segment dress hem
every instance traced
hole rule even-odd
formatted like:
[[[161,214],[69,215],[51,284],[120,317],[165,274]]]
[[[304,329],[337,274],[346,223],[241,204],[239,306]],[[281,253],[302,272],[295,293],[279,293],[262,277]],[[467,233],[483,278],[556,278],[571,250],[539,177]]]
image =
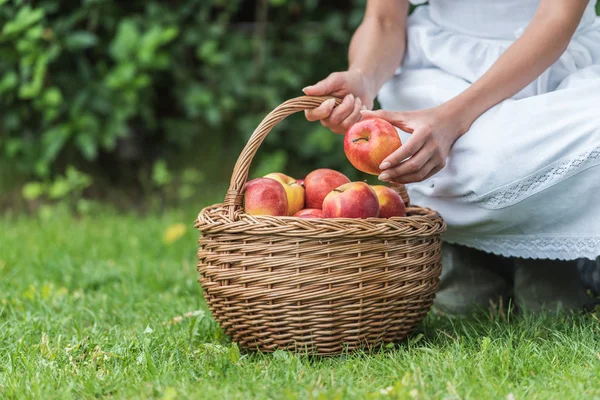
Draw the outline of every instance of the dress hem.
[[[443,241],[453,244],[461,245],[494,254],[506,257],[513,257],[533,259],[538,259],[575,260],[584,258],[593,260],[600,255],[600,237],[577,236],[492,236],[475,238],[457,235],[443,235]]]

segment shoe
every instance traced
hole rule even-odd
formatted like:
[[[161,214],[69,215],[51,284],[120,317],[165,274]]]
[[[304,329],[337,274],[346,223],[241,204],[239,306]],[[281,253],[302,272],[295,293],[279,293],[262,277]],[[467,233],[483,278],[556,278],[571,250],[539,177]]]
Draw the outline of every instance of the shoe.
[[[499,304],[505,305],[509,304],[512,286],[512,263],[510,259],[462,246],[444,243],[442,247],[442,271],[440,279],[440,285],[434,303],[434,311],[441,314],[458,315],[465,315],[480,311],[487,311],[491,308],[497,308]]]
[[[596,258],[596,260],[582,259],[577,261],[577,265],[580,277],[585,287],[591,291],[595,296],[600,297],[600,257]]]
[[[521,310],[527,312],[545,312],[578,311],[593,308],[597,301],[590,294],[580,276],[580,272],[576,261],[547,260],[543,259],[528,259],[514,258],[514,296],[517,307]]]

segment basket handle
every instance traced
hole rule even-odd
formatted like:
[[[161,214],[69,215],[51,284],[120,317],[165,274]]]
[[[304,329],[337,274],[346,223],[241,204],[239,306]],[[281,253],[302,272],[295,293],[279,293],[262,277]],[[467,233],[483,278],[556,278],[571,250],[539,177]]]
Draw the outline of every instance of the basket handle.
[[[227,208],[230,218],[234,218],[236,209],[241,208],[242,204],[244,186],[247,181],[251,163],[258,149],[272,128],[288,116],[297,112],[315,108],[332,97],[330,96],[302,96],[287,100],[272,111],[264,118],[255,130],[238,158],[234,168],[229,188],[226,194],[223,205]],[[407,206],[410,202],[404,185],[398,184],[392,184],[393,188],[400,193]],[[342,100],[335,97],[335,105],[338,106]]]

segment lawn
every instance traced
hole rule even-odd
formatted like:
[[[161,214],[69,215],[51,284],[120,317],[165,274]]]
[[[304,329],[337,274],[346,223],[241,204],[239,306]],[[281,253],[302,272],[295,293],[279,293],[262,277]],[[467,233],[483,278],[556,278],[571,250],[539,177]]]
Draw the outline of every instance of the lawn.
[[[230,343],[208,314],[196,279],[195,262],[197,232],[191,227],[194,213],[181,211],[155,216],[116,215],[109,213],[78,219],[59,212],[40,217],[0,216],[0,398],[65,399],[69,398],[246,399],[352,399],[425,398],[569,399],[600,398],[600,315],[516,317],[492,316],[464,319],[430,316],[411,340],[375,354],[351,354],[326,359],[298,356],[284,352],[267,355],[242,353]]]

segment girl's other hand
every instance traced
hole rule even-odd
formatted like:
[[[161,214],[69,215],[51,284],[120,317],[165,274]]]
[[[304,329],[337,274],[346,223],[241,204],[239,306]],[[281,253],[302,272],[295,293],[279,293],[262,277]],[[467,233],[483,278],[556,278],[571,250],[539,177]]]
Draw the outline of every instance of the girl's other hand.
[[[336,102],[332,99],[328,100],[315,109],[305,111],[306,118],[310,121],[315,121],[320,120],[323,125],[338,134],[344,134],[348,128],[361,119],[361,110],[372,108],[374,96],[372,85],[360,71],[356,70],[351,70],[343,72],[336,72],[331,74],[326,78],[311,86],[306,87],[302,90],[306,95],[317,96],[324,96],[329,95],[343,98],[342,104],[334,108]]]
[[[438,172],[445,166],[447,157],[452,146],[457,139],[469,129],[470,125],[460,113],[453,112],[443,105],[437,107],[423,110],[403,112],[380,111],[362,111],[363,117],[378,117],[388,121],[405,132],[413,134],[411,139],[381,162],[379,179],[383,181],[391,181],[403,184],[422,181],[432,176]]]

